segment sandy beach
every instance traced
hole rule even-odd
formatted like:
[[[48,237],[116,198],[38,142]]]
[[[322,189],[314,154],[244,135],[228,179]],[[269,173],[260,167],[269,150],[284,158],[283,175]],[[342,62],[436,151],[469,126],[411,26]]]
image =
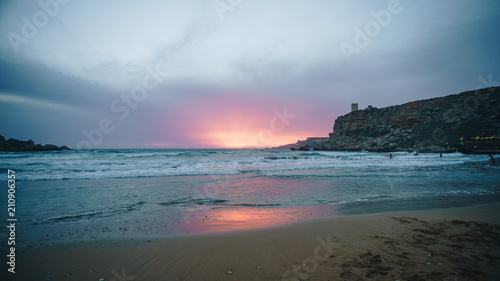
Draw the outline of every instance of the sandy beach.
[[[163,237],[141,237],[52,244],[18,249],[15,280],[333,280],[499,280],[500,271],[500,203],[472,207],[366,215],[344,216],[306,221],[283,226],[261,229],[204,234]]]
[[[500,280],[500,41],[497,36],[500,23],[500,0],[464,1],[438,1],[360,0],[338,1],[148,0],[138,1],[0,0],[0,151],[0,207],[2,214],[0,230],[0,281],[162,281],[330,280],[365,281]]]

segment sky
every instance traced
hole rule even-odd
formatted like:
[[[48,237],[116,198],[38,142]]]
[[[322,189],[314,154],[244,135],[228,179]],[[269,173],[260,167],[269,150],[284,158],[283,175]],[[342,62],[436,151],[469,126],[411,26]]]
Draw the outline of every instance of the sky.
[[[130,1],[118,0],[47,0],[25,1],[5,0],[0,2],[0,134],[6,137],[87,149],[114,148],[245,148],[270,147],[291,143],[310,137],[327,137],[337,117],[349,113],[351,103],[358,103],[361,110],[371,104],[378,108],[500,85],[500,1],[445,0],[441,1],[381,0],[374,1],[330,0],[191,0],[187,1],[153,0]]]

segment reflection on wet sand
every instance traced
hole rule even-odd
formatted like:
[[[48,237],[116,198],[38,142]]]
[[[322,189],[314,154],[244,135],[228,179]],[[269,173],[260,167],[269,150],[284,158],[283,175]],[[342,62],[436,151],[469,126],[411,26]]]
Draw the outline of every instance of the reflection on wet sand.
[[[208,183],[192,190],[194,191],[193,199],[198,203],[187,207],[179,209],[181,219],[173,232],[180,234],[228,231],[256,228],[270,227],[310,219],[336,215],[334,205],[290,207],[298,198],[323,196],[317,189],[315,193],[311,192],[311,183],[300,179],[263,177],[247,174],[248,175],[225,176],[212,176]]]
[[[254,207],[220,208],[209,208],[211,207],[188,210],[183,214],[184,218],[176,227],[177,234],[193,234],[210,232],[233,231],[257,228],[261,228],[277,226],[309,219],[324,217],[329,217],[338,215],[333,205],[293,208],[258,208]]]

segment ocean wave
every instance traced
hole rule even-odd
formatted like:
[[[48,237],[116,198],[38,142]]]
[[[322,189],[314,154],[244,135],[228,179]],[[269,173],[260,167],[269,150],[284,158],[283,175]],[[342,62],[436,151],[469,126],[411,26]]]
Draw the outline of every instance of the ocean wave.
[[[402,169],[410,171],[425,169],[430,172],[436,169],[451,169],[468,170],[470,165],[485,165],[487,159],[477,155],[447,154],[440,158],[438,154],[421,154],[415,157],[411,153],[397,152],[392,160],[380,153],[358,152],[299,152],[275,151],[271,152],[258,150],[254,151],[244,150],[226,151],[206,150],[164,151],[135,151],[116,150],[112,151],[84,152],[61,154],[26,154],[31,156],[16,158],[0,158],[0,165],[22,172],[15,176],[20,180],[35,181],[50,180],[128,178],[183,176],[231,175],[257,173],[264,176],[275,177],[318,176],[329,176],[336,177],[342,174],[349,175],[357,171],[371,172]]]
[[[157,205],[165,207],[179,205],[219,205],[228,202],[228,200],[224,199],[208,199],[210,198],[204,199],[199,199],[186,198],[182,199],[174,200],[167,202],[165,202],[157,203]]]
[[[276,156],[266,156],[268,157],[264,157],[264,159],[269,160],[296,160],[300,158],[296,156],[284,156],[280,157]]]
[[[282,206],[282,204],[274,203],[239,203],[235,204],[230,204],[230,206],[241,207],[275,207]]]
[[[3,159],[11,159],[24,158],[28,158],[32,156],[32,155],[28,153],[16,152],[0,152],[0,160]]]
[[[124,158],[158,158],[164,156],[176,156],[181,155],[184,153],[182,152],[160,152],[156,153],[137,153],[121,154],[117,155]]]
[[[54,217],[50,217],[45,220],[44,222],[52,222],[50,221],[57,222],[77,221],[78,221],[83,219],[95,217],[103,214],[103,212],[90,212],[92,213],[87,213],[75,215],[66,215]]]

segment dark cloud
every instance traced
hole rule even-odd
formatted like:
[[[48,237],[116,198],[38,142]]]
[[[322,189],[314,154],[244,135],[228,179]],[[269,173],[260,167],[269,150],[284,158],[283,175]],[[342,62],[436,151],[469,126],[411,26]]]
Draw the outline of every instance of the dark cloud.
[[[381,107],[483,87],[498,85],[500,80],[500,40],[497,35],[500,24],[500,4],[495,1],[400,1],[401,12],[392,15],[389,23],[347,60],[339,46],[343,43],[355,45],[356,28],[362,29],[375,20],[373,13],[386,9],[390,1],[371,1],[369,5],[360,1],[339,2],[327,1],[245,1],[224,14],[223,21],[211,3],[202,0],[188,3],[174,1],[108,2],[97,1],[73,2],[65,6],[25,44],[20,45],[19,52],[14,51],[6,34],[10,32],[21,34],[23,16],[28,18],[41,9],[37,1],[9,1],[1,3],[0,30],[5,37],[0,42],[0,134],[11,137],[76,146],[82,141],[90,141],[83,132],[97,132],[101,119],[111,120],[114,129],[112,133],[104,133],[97,147],[142,147],[153,146],[190,147],[217,146],[215,140],[226,134],[235,144],[238,136],[251,137],[268,128],[274,109],[286,107],[297,116],[284,130],[276,133],[275,140],[302,139],[308,136],[325,136],[330,132],[335,118],[348,112],[352,102],[358,102],[361,108],[371,105]],[[152,86],[139,101],[130,101],[133,90],[144,85],[145,78]],[[155,80],[147,80],[152,70],[161,72]]]

